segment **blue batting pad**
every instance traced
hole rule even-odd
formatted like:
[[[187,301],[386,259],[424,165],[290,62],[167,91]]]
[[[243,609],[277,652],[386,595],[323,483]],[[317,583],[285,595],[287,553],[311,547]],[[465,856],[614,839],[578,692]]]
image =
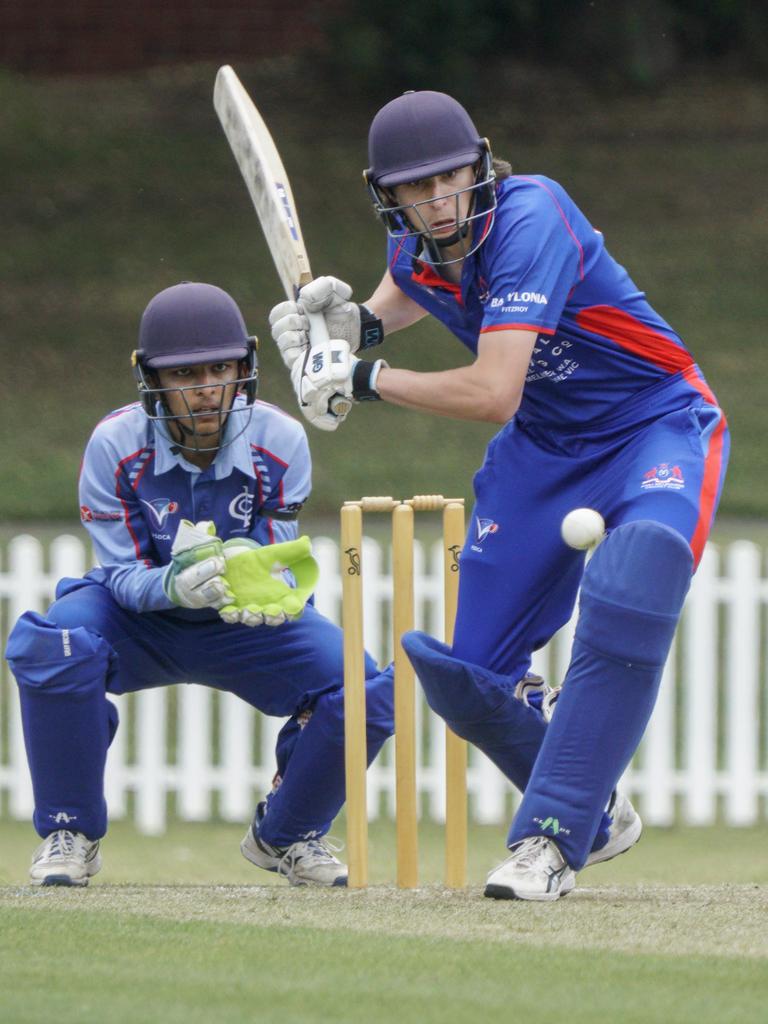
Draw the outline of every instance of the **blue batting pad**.
[[[514,696],[515,680],[453,657],[448,646],[419,631],[411,631],[403,635],[401,642],[420,680],[430,707],[443,718],[453,731],[482,750],[520,790],[525,788],[546,729],[542,716]]]
[[[581,869],[596,837],[602,813],[616,784],[640,742],[655,704],[663,668],[691,577],[693,562],[690,546],[675,530],[652,521],[637,521],[617,527],[598,548],[585,572],[571,663],[532,776],[508,837],[509,845],[531,835],[546,834],[554,837],[572,868]]]

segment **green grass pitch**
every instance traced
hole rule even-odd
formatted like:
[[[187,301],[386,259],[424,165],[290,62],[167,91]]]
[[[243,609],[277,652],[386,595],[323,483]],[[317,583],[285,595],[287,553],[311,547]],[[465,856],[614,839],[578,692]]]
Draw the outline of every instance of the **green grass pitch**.
[[[427,825],[421,832],[422,888],[400,892],[392,886],[394,847],[391,827],[376,824],[371,829],[371,887],[363,892],[295,889],[244,862],[237,847],[243,829],[229,825],[173,825],[162,838],[139,837],[129,825],[115,824],[104,844],[104,868],[87,890],[35,889],[25,886],[27,861],[36,839],[28,826],[4,823],[0,828],[0,1020],[9,1024],[103,1020],[118,1024],[224,1022],[432,1022],[560,1020],[573,1024],[601,1019],[629,1024],[752,1024],[763,1019],[768,996],[768,828],[648,830],[632,853],[582,873],[575,893],[553,905],[493,901],[482,898],[484,873],[503,856],[503,831],[496,828],[472,828],[468,890],[452,893],[441,886],[441,830]]]

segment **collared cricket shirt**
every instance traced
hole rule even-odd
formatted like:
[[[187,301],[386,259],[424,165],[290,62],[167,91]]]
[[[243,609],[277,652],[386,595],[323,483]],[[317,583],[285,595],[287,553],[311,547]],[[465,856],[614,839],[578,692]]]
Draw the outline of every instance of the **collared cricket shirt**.
[[[270,404],[256,401],[246,431],[221,450],[205,472],[187,462],[182,451],[147,416],[138,402],[114,411],[98,424],[86,447],[79,483],[80,516],[91,536],[100,567],[88,574],[109,588],[120,605],[133,611],[173,610],[184,617],[215,616],[216,612],[176,609],[161,589],[164,568],[170,562],[173,538],[181,520],[213,520],[220,538],[249,537],[263,545],[293,539],[298,535],[295,515],[311,492],[311,463],[305,432],[300,423]],[[242,411],[231,413],[226,430],[238,431],[249,413],[241,396],[235,402]]]
[[[538,332],[517,419],[550,430],[580,430],[607,419],[624,419],[629,426],[638,422],[637,396],[653,397],[653,415],[658,415],[662,406],[672,408],[699,395],[715,405],[715,400],[695,362],[674,329],[658,315],[624,269],[608,254],[602,233],[596,231],[563,188],[551,179],[537,175],[514,175],[499,182],[495,221],[479,251],[466,259],[460,284],[452,284],[416,258],[417,240],[389,244],[389,269],[400,288],[447,326],[474,353],[482,334],[506,330],[529,330]]]

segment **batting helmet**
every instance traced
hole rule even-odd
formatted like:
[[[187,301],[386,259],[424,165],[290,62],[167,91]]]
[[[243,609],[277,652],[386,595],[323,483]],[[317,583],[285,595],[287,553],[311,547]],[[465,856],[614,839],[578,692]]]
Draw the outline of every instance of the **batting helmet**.
[[[247,410],[247,419],[241,418],[241,429],[216,447],[230,443],[246,429],[258,389],[257,338],[248,334],[242,314],[234,299],[221,288],[205,283],[183,282],[159,292],[148,304],[142,316],[139,332],[139,348],[133,352],[132,364],[142,406],[148,417],[162,424],[175,418],[166,404],[166,396],[171,390],[184,393],[188,388],[162,388],[157,385],[156,371],[168,368],[238,361],[242,368],[237,379],[231,382],[245,394],[245,406],[241,404],[236,408],[233,402],[221,412],[221,431],[230,413]],[[198,451],[202,448],[197,444],[179,446]]]
[[[421,237],[422,247],[418,257],[425,262],[436,265],[458,262],[478,249],[492,228],[496,205],[495,176],[490,148],[486,139],[480,137],[468,113],[459,102],[444,93],[428,91],[410,91],[389,102],[374,117],[369,133],[369,166],[364,175],[375,210],[385,225],[390,236],[399,241],[416,236]],[[424,203],[398,204],[392,190],[401,185],[430,178],[468,166],[475,167],[474,183],[453,193],[456,204],[457,231],[448,238],[436,238],[419,212]],[[459,218],[459,196],[467,192],[472,195],[468,214]],[[449,257],[447,251],[458,243],[462,246],[458,256]]]
[[[370,127],[368,149],[370,166],[366,173],[367,179],[384,188],[422,179],[475,163],[481,157],[487,146],[464,107],[447,94],[430,91],[410,91],[389,102],[376,114]]]

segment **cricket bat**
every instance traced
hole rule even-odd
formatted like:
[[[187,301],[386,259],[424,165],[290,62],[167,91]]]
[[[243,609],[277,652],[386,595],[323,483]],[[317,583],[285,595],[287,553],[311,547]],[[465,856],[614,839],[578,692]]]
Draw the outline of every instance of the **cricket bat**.
[[[214,107],[238,166],[244,179],[260,223],[274,264],[287,298],[295,300],[301,287],[313,279],[289,180],[275,144],[265,123],[231,66],[225,65],[217,71],[214,88]],[[313,346],[329,339],[324,317],[320,313],[308,314],[310,342]],[[348,412],[352,403],[339,393],[331,399],[330,409],[339,416]]]

